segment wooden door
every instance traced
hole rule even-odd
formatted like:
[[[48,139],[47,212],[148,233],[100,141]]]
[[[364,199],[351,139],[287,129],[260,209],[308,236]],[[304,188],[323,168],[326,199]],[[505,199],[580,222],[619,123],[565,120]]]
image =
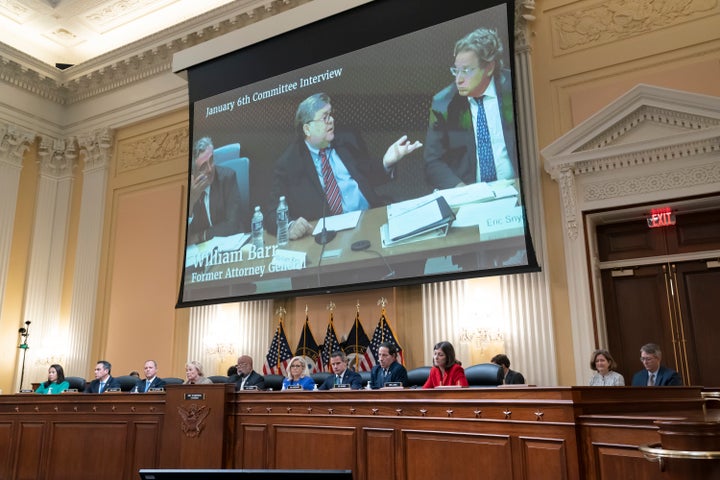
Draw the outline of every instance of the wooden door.
[[[657,264],[611,271],[607,270],[602,273],[603,289],[608,337],[608,347],[619,365],[618,371],[624,375],[626,384],[630,384],[633,373],[641,369],[639,347],[646,343],[657,343],[663,351],[663,364],[678,371],[682,376],[685,384],[700,385],[715,387],[720,385],[720,371],[717,367],[717,349],[720,344],[720,268],[712,268],[718,263],[703,260],[666,264]]]

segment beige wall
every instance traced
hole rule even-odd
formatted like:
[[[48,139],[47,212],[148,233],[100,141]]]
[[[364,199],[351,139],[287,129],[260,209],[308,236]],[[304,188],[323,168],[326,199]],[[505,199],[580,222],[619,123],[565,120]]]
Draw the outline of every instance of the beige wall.
[[[720,3],[715,0],[680,2],[613,2],[549,0],[537,2],[532,55],[539,145],[541,149],[639,83],[720,96]],[[557,184],[546,174],[543,181],[548,252],[546,267],[550,272],[553,311],[557,345],[560,385],[574,384],[572,337],[563,249],[563,228],[559,214],[561,207]]]

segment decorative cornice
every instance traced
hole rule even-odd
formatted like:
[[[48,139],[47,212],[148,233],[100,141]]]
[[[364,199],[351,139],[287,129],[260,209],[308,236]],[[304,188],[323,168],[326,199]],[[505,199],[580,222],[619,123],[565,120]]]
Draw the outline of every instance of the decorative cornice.
[[[123,141],[119,143],[117,159],[118,173],[123,173],[140,168],[165,162],[181,157],[187,159],[188,151],[189,126],[185,125],[174,129],[131,141]]]
[[[313,0],[244,0],[234,2],[125,46],[63,71],[57,70],[3,43],[0,52],[0,82],[4,82],[61,105],[68,105],[100,95],[170,71],[173,54],[187,48],[238,29],[309,2]]]
[[[67,140],[59,139],[43,136],[41,136],[38,154],[40,158],[39,165],[42,174],[56,178],[71,175],[76,163],[78,157],[77,148],[75,141],[71,139]]]
[[[612,2],[602,1],[590,6],[586,6],[554,15],[551,20],[553,36],[553,49],[556,55],[560,55],[609,43],[669,27],[711,15],[711,10],[718,10],[718,0],[686,1],[654,1],[629,0]]]

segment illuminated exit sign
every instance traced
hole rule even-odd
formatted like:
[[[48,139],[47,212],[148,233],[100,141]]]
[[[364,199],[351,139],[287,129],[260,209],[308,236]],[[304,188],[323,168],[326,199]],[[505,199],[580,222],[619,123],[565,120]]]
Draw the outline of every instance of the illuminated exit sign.
[[[647,221],[648,227],[653,228],[665,227],[677,224],[676,223],[676,219],[674,215],[669,207],[662,208],[656,209],[651,210],[651,214],[647,217]]]

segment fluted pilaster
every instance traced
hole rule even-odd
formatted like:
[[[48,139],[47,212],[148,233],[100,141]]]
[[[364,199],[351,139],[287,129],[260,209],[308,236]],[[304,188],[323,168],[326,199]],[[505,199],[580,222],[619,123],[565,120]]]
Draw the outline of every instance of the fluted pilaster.
[[[17,128],[13,125],[0,124],[0,311],[2,308],[8,273],[18,194],[23,155],[35,138],[35,133]],[[23,326],[20,321],[18,326]]]
[[[78,143],[83,159],[83,189],[81,199],[76,258],[73,277],[74,281],[70,318],[68,330],[69,342],[68,358],[66,371],[70,374],[83,375],[89,368],[97,292],[108,169],[111,155],[111,133],[106,129],[78,138]]]
[[[54,362],[64,363],[65,348],[66,344],[59,335],[61,301],[72,188],[72,171],[77,159],[77,152],[75,142],[43,138],[39,148],[40,168],[34,222],[24,303],[24,321],[31,321],[33,333],[33,348],[28,351],[28,362],[26,366],[26,378],[32,381],[43,381],[47,379],[47,366]]]

